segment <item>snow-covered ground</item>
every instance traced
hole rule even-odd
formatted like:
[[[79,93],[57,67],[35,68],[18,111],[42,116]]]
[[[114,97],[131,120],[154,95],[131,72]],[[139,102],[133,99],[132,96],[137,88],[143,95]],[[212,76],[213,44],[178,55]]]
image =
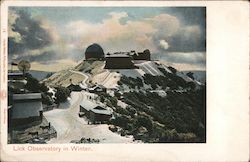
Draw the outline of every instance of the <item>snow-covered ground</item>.
[[[55,92],[56,90],[54,88],[48,87],[49,88],[48,92],[51,93],[52,93],[52,98],[55,99]]]
[[[117,105],[123,108],[125,108],[129,105],[127,104],[126,103],[119,100],[118,99]]]
[[[145,73],[150,74],[154,76],[161,75],[163,75],[161,71],[157,68],[157,66],[154,62],[150,61],[148,61],[138,64],[135,65],[139,66],[139,68],[143,70]]]
[[[79,118],[78,114],[79,110],[79,105],[82,100],[87,98],[83,92],[72,92],[71,95],[71,100],[69,100],[65,104],[61,104],[58,109],[56,109],[49,111],[43,113],[45,117],[57,131],[57,138],[54,138],[47,142],[50,143],[70,143],[70,141],[75,140],[79,140],[83,137],[86,138],[99,139],[101,144],[102,143],[132,143],[134,138],[130,137],[123,137],[117,134],[110,131],[107,124],[89,125],[88,125],[86,120],[83,118]],[[68,105],[67,109],[65,107]]]
[[[127,77],[137,78],[138,77],[142,79],[142,76],[146,73],[141,69],[118,69],[120,70],[116,70],[118,71],[120,75],[123,75]]]

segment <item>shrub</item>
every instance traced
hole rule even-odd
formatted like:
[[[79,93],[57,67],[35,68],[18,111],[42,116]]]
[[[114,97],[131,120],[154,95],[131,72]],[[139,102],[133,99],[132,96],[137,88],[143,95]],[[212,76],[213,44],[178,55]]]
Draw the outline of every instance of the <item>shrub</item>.
[[[42,92],[46,92],[50,89],[44,84],[46,83],[41,83],[43,84],[39,84],[39,88]]]
[[[150,117],[144,116],[139,116],[136,120],[135,126],[136,125],[138,127],[144,126],[143,127],[147,128],[148,131],[151,132],[153,127],[152,121],[148,118]]]
[[[57,90],[55,94],[56,99],[56,103],[58,103],[65,102],[70,95],[70,90],[67,88],[63,87],[59,86],[61,87],[56,88]]]
[[[167,68],[174,74],[176,74],[177,70],[174,68],[170,66]]]
[[[116,91],[115,90],[114,95],[118,98],[120,98],[121,97],[121,93],[120,93]]]
[[[54,74],[51,72],[47,74],[44,79],[48,78]]]
[[[53,98],[52,100],[51,96],[47,95],[43,93],[42,94],[42,103],[48,105],[52,105],[53,103]]]
[[[31,76],[32,75],[28,75],[27,78],[27,84],[25,86],[26,89],[32,92],[39,92],[40,86],[39,81]]]
[[[125,115],[120,115],[122,116],[117,116],[116,118],[111,120],[111,123],[117,126],[121,127],[125,129],[127,129],[128,124],[129,120]]]
[[[190,78],[194,80],[194,75],[193,77],[194,73],[190,72],[189,71],[186,75]]]

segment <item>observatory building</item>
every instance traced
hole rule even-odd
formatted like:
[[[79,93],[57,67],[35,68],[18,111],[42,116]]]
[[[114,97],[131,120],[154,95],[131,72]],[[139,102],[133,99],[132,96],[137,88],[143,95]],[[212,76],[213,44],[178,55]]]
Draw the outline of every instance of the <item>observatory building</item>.
[[[88,60],[103,60],[104,58],[104,54],[103,50],[101,46],[95,43],[87,47],[86,51],[85,52],[85,59]]]
[[[134,63],[132,61],[132,57],[128,55],[124,54],[114,54],[106,56],[106,60],[105,69],[131,69],[135,68]]]
[[[151,60],[150,55],[151,55],[149,50],[147,49],[142,52],[140,52],[136,53],[135,51],[131,51],[130,54],[133,58],[135,60],[145,60],[150,61]]]

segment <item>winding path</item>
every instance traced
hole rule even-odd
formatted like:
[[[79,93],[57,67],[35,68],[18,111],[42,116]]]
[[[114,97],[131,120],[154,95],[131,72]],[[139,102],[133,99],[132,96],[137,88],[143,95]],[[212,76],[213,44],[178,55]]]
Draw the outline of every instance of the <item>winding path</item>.
[[[57,138],[54,138],[47,142],[50,143],[70,143],[70,141],[74,140],[78,140],[82,138],[82,137],[86,138],[90,138],[99,139],[101,144],[102,143],[129,143],[133,142],[132,138],[129,138],[123,137],[117,134],[110,131],[107,124],[89,125],[88,125],[86,120],[83,118],[79,118],[78,114],[79,110],[79,106],[82,101],[86,99],[85,93],[81,92],[72,92],[71,95],[71,99],[69,103],[67,104],[68,106],[69,107],[61,105],[66,108],[62,109],[55,109],[44,113],[45,118],[53,125],[57,132]]]
[[[78,71],[70,70],[70,72],[78,74],[84,76],[84,80],[81,82],[79,86],[82,88],[87,88],[88,87],[87,83],[86,83],[89,78],[89,76],[83,73]]]

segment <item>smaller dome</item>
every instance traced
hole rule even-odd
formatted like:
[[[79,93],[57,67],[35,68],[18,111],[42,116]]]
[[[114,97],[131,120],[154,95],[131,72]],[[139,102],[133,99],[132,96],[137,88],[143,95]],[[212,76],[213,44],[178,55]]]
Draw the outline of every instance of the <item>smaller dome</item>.
[[[99,59],[103,59],[104,57],[104,53],[102,47],[98,44],[95,43],[91,45],[87,47],[87,48],[85,52],[85,59],[87,60],[91,58]]]

